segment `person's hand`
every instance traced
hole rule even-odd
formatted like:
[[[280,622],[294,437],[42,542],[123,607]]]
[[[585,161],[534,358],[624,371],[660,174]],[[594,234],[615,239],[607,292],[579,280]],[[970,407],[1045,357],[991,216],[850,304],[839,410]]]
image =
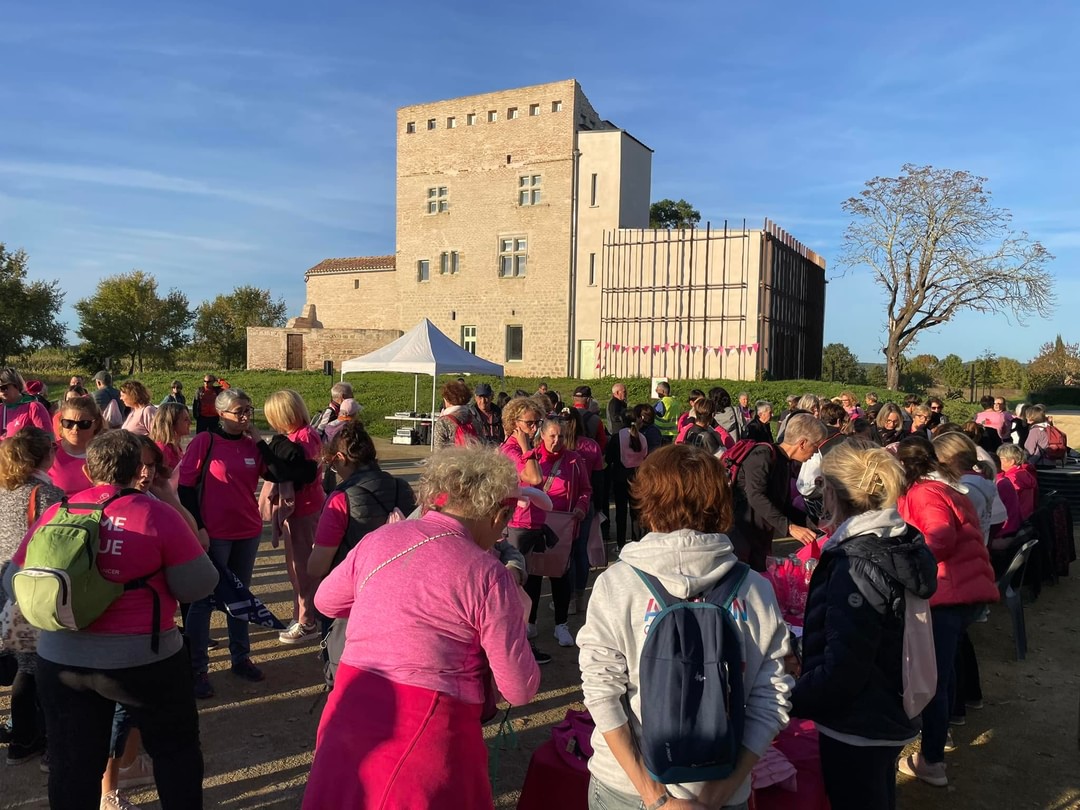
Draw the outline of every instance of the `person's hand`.
[[[804,545],[808,545],[815,540],[817,536],[816,532],[812,529],[802,526],[791,524],[789,527],[789,532],[794,539]]]
[[[741,785],[743,780],[728,778],[707,782],[698,798],[700,805],[711,810],[719,810],[729,803],[730,798]]]
[[[578,522],[582,521],[585,517],[586,514],[584,510],[579,507],[573,510],[573,515]]]
[[[207,531],[204,527],[198,530],[198,540],[205,552],[210,548],[210,539]]]
[[[663,806],[664,810],[710,810],[710,805],[707,805],[697,800],[689,799],[682,799],[671,797]]]

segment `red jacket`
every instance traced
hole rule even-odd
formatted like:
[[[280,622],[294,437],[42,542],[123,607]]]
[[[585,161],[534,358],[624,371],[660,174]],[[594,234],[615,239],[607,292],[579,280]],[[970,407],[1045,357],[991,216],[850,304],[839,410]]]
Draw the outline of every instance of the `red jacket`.
[[[1031,466],[1026,463],[1012,467],[1010,470],[998,474],[998,480],[1006,479],[1016,491],[1019,502],[1021,520],[1027,520],[1035,510],[1038,494],[1038,482]]]
[[[931,607],[997,602],[999,595],[987,549],[984,543],[977,514],[969,498],[941,481],[923,479],[914,483],[898,503],[898,510],[902,518],[921,532],[938,562],[938,589],[930,600]]]

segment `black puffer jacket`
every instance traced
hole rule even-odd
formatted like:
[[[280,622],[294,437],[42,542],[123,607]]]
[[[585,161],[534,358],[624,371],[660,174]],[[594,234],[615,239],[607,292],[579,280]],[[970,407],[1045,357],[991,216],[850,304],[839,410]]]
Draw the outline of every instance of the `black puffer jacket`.
[[[343,491],[349,503],[349,523],[344,537],[333,562],[335,568],[366,534],[384,525],[395,506],[407,517],[416,507],[415,495],[408,483],[380,469],[376,462],[359,467],[354,474],[336,487],[335,491]]]
[[[936,560],[917,530],[910,527],[902,537],[884,538],[870,533],[851,537],[825,549],[812,578],[805,616],[802,673],[792,694],[793,714],[812,720],[834,731],[875,740],[909,741],[919,730],[919,719],[909,719],[903,706],[902,658],[906,591],[927,600],[936,590]]]

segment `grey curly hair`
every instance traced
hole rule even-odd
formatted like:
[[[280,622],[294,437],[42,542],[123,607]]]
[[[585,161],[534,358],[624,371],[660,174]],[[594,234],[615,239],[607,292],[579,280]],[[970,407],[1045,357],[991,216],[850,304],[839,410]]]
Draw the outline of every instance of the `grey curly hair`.
[[[431,457],[419,483],[419,505],[431,509],[445,496],[445,503],[439,504],[440,508],[462,517],[472,519],[494,517],[503,507],[505,501],[516,494],[518,483],[517,473],[512,462],[497,449],[479,446],[448,448]]]

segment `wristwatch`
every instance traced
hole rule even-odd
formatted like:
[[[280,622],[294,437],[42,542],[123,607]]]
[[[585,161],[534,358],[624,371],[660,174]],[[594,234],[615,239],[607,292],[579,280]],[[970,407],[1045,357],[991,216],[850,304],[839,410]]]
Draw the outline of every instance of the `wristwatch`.
[[[654,802],[646,807],[645,810],[657,810],[667,803],[671,797],[668,793],[665,792]]]

